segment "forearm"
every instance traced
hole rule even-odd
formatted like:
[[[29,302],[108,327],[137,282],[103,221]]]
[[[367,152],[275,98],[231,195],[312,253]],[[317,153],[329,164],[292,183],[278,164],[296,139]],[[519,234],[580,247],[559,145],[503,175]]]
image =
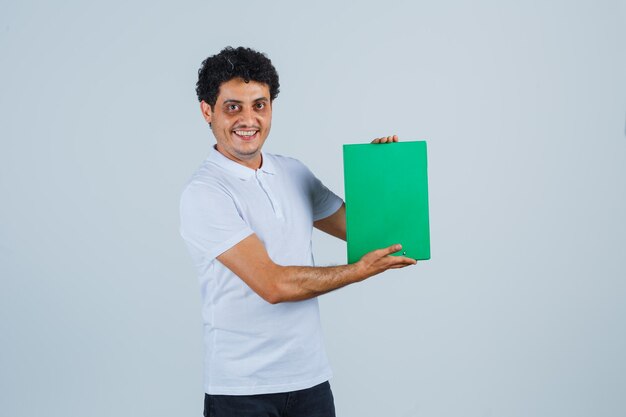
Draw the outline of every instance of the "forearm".
[[[217,260],[223,264],[239,277],[254,291],[265,300],[273,304],[281,302],[305,300],[362,280],[392,268],[399,268],[415,264],[415,260],[400,256],[388,256],[401,249],[401,245],[393,245],[389,247],[373,251],[365,255],[355,264],[327,267],[291,266],[281,266],[272,261],[262,243],[256,235],[252,234],[233,247],[218,256]]]
[[[277,266],[275,281],[275,293],[271,301],[274,303],[290,301],[299,301],[315,297],[356,282],[364,280],[368,276],[358,263],[355,264],[325,267],[295,266]]]

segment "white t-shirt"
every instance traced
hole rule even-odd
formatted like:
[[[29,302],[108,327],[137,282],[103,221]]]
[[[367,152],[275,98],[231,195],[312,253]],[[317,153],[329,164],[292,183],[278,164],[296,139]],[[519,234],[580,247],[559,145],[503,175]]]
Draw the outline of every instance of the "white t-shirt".
[[[189,249],[198,272],[203,302],[202,310],[204,326],[205,362],[205,392],[210,394],[245,395],[284,392],[308,388],[330,379],[331,373],[323,343],[317,299],[271,304],[262,299],[242,280],[215,258],[254,232],[263,243],[271,259],[279,265],[314,266],[311,245],[313,222],[331,215],[341,207],[342,200],[325,187],[301,162],[291,158],[264,153],[262,167],[254,170],[234,162],[213,149],[184,189],[181,199],[181,234]]]

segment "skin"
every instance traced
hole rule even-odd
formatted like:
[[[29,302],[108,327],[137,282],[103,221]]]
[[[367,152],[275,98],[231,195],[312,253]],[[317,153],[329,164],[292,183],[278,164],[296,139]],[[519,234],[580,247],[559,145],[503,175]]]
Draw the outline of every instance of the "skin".
[[[217,142],[217,150],[231,160],[253,169],[258,169],[262,164],[261,149],[270,131],[271,125],[272,107],[270,99],[269,87],[265,84],[252,81],[246,82],[240,78],[235,78],[221,84],[219,93],[214,108],[204,101],[200,103],[202,113],[205,119],[209,123]],[[254,133],[251,137],[237,134],[243,132]]]
[[[390,269],[394,269],[416,264],[416,260],[400,256],[389,256],[403,248],[398,244],[370,252],[354,264],[328,267],[288,266],[278,265],[271,260],[264,246],[256,234],[252,234],[217,257],[219,261],[241,278],[248,286],[266,301],[273,304],[284,302],[306,300],[353,283],[359,282]],[[217,150],[228,158],[240,164],[253,169],[259,169],[262,164],[261,149],[269,133],[271,125],[272,107],[268,85],[252,81],[246,83],[239,77],[221,84],[217,100],[213,108],[203,100],[200,105],[203,116],[210,125],[217,142]],[[333,214],[314,223],[314,227],[340,239],[346,240],[346,217],[344,204]],[[397,142],[399,138],[395,135],[373,139],[372,143],[384,143]],[[251,132],[252,136],[243,136],[241,132]]]
[[[374,139],[371,143],[375,143],[376,144],[381,143],[385,143],[398,142],[398,140],[399,140],[397,135],[392,135],[394,136],[390,136],[378,138]]]

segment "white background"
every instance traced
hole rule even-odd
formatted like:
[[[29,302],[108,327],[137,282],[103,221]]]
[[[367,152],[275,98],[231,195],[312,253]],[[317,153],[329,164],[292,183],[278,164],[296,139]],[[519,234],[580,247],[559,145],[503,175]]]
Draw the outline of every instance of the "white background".
[[[214,141],[199,111],[194,89],[200,62],[225,46],[250,46],[268,54],[281,75],[281,92],[274,104],[273,128],[265,150],[300,158],[330,187],[343,196],[342,146],[396,133],[404,140],[428,140],[432,250],[432,259],[406,270],[394,271],[320,298],[328,352],[335,372],[332,382],[339,417],[419,416],[482,417],[622,416],[626,407],[626,9],[625,1],[479,1],[465,2],[199,2],[0,2],[0,414],[7,416],[200,416],[202,412],[200,299],[195,272],[178,231],[178,201],[182,187]],[[345,244],[316,233],[314,245],[318,265],[345,263]]]

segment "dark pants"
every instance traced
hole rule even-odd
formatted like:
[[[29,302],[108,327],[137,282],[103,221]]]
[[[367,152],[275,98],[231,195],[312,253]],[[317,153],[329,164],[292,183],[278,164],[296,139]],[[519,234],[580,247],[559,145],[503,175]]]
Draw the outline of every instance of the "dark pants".
[[[335,417],[334,400],[328,381],[316,386],[307,389],[283,393],[238,396],[230,395],[213,395],[205,394],[204,407],[204,417]]]

